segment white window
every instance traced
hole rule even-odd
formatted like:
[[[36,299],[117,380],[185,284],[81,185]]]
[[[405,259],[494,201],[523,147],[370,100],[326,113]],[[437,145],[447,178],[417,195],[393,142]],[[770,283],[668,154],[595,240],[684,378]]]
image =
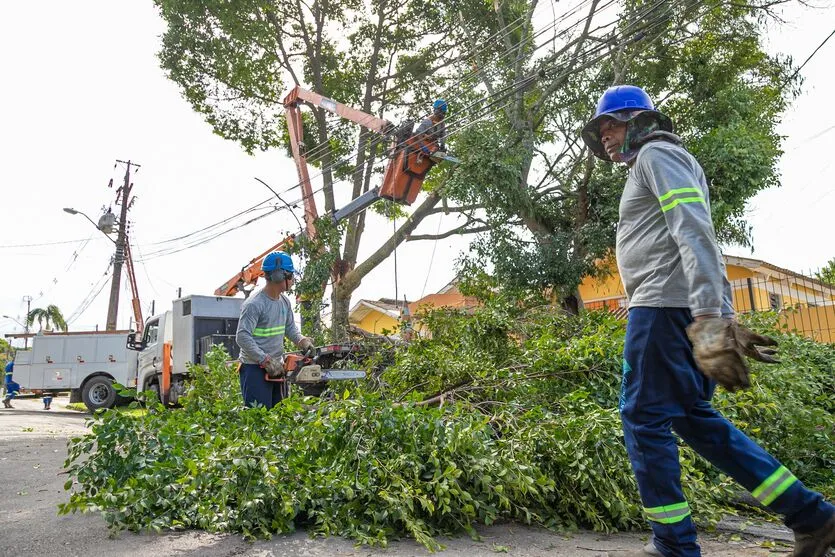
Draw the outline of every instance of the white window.
[[[143,339],[146,345],[150,345],[156,343],[158,339],[159,321],[155,321],[149,324],[148,324],[144,332]]]

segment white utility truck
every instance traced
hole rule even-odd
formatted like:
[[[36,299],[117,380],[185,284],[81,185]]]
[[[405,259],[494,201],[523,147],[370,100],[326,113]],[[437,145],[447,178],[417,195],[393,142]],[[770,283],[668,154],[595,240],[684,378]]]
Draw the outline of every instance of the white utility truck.
[[[127,331],[108,332],[54,333],[33,336],[31,350],[20,350],[16,353],[13,378],[24,389],[48,392],[79,390],[81,398],[90,409],[113,407],[118,397],[113,385],[113,381],[130,387],[136,379],[136,357],[126,349],[125,342]]]
[[[52,333],[33,337],[32,350],[18,350],[15,358],[14,379],[22,388],[47,392],[73,391],[73,400],[81,399],[90,410],[113,407],[118,397],[113,382],[142,391],[149,390],[157,392],[165,403],[174,404],[184,392],[183,378],[188,374],[188,363],[205,363],[205,356],[214,344],[223,344],[234,359],[240,352],[234,340],[243,298],[193,295],[174,300],[172,310],[147,319],[141,334],[128,331]]]

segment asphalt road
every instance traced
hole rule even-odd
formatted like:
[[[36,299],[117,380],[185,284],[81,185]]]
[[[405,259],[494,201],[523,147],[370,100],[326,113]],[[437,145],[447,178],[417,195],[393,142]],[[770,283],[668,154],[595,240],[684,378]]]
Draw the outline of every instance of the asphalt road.
[[[0,409],[0,466],[3,476],[0,504],[0,556],[45,555],[57,552],[63,556],[99,557],[152,555],[203,556],[298,556],[303,557],[346,556],[384,556],[399,557],[427,555],[426,549],[411,541],[394,542],[387,548],[355,547],[352,542],[339,538],[311,538],[302,532],[250,544],[237,535],[214,535],[199,531],[161,534],[135,534],[123,532],[112,538],[100,515],[57,516],[57,505],[69,498],[63,488],[66,477],[62,472],[68,438],[85,431],[86,415],[66,409],[67,397],[54,399],[51,411],[44,411],[40,399],[14,400],[15,409]],[[477,557],[504,554],[521,557],[560,556],[599,557],[641,547],[646,541],[646,534],[627,533],[607,536],[591,532],[562,535],[542,529],[509,524],[480,529],[481,542],[462,537],[440,541],[445,545],[444,556]],[[771,525],[757,526],[737,521],[728,523],[728,531],[701,536],[704,555],[723,557],[758,557],[784,555],[790,553],[790,532]]]

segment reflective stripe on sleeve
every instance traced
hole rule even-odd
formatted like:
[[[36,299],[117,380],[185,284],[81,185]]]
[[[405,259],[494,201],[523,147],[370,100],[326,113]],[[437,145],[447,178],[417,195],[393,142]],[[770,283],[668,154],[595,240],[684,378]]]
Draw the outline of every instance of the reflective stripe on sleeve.
[[[671,190],[658,198],[661,205],[662,212],[666,212],[674,208],[680,204],[693,203],[699,203],[706,204],[702,189],[695,187],[685,187]],[[686,196],[683,194],[692,194]]]

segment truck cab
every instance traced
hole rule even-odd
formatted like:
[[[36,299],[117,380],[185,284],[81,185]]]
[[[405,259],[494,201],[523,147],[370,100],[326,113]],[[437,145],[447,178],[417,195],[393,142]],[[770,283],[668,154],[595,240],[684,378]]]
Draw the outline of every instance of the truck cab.
[[[235,336],[243,299],[223,296],[193,295],[174,300],[172,310],[148,319],[139,338],[136,333],[128,338],[127,348],[138,352],[137,365],[137,390],[155,392],[164,402],[175,404],[185,391],[184,381],[189,372],[189,364],[205,364],[207,352],[216,344],[223,345],[232,358],[237,358],[239,350],[235,341]]]

